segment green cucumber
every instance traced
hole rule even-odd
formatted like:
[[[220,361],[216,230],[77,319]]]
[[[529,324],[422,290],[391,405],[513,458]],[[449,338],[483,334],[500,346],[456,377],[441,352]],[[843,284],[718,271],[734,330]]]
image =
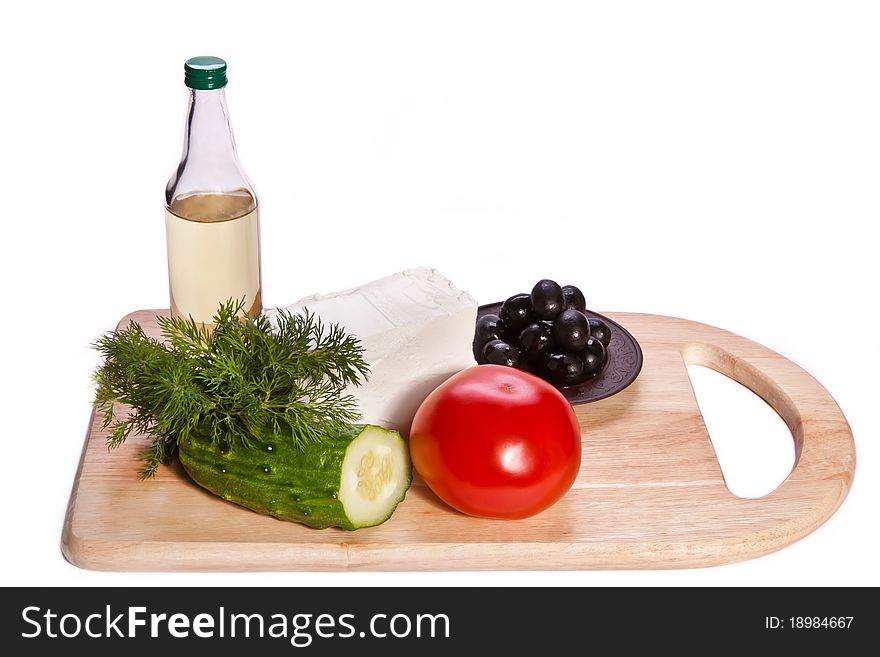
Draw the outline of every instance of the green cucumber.
[[[398,432],[371,425],[354,425],[320,443],[299,448],[269,432],[252,441],[252,448],[239,447],[229,452],[205,439],[194,439],[180,442],[179,458],[188,475],[198,485],[225,499],[260,513],[322,529],[333,526],[351,530],[380,524],[389,518],[405,495],[411,481],[411,467],[408,448]]]

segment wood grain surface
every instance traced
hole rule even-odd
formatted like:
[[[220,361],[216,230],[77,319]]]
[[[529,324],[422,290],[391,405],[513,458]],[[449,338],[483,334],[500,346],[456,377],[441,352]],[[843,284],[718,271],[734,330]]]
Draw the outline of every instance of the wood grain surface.
[[[88,569],[144,571],[431,570],[497,570],[654,569],[710,566],[752,558],[780,549],[811,532],[832,515],[848,493],[856,464],[851,428],[834,400],[816,380],[789,360],[752,341],[714,327],[663,316],[611,313],[640,342],[645,356],[642,373],[630,387],[609,399],[575,407],[583,429],[583,465],[571,492],[550,509],[528,520],[512,521],[478,519],[463,515],[442,504],[416,476],[404,502],[386,524],[353,532],[313,529],[260,515],[217,498],[190,483],[178,464],[162,469],[154,480],[138,481],[138,453],[146,443],[144,437],[132,437],[124,447],[108,453],[99,416],[91,418],[64,525],[61,550],[71,563]],[[706,365],[745,385],[766,400],[786,422],[796,443],[796,462],[791,474],[774,492],[760,499],[741,499],[727,490],[687,374],[686,364]],[[158,335],[155,318],[161,311],[137,311],[121,321],[136,320],[151,334]]]

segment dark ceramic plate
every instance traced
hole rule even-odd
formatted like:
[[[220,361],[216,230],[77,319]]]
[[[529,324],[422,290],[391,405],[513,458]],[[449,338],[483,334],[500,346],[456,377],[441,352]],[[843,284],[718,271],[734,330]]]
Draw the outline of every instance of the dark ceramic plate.
[[[636,379],[642,367],[643,357],[640,346],[630,333],[619,324],[605,316],[588,310],[586,316],[598,318],[605,322],[611,329],[611,339],[607,349],[608,360],[605,366],[598,375],[579,384],[559,389],[572,404],[586,403],[606,398],[624,389]],[[489,313],[497,314],[501,306],[500,302],[478,307],[478,318]]]

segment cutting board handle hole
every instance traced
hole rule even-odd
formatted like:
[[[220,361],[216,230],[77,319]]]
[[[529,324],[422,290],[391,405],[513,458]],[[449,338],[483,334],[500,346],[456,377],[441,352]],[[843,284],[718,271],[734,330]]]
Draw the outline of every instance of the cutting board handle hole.
[[[795,407],[776,385],[751,365],[712,345],[687,345],[683,353],[694,392],[728,489],[735,495],[744,498],[764,497],[776,489],[793,471],[800,443],[800,421]]]

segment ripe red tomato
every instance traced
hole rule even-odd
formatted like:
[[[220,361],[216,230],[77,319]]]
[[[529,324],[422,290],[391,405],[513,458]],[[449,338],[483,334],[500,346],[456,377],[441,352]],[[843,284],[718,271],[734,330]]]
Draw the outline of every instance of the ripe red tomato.
[[[540,378],[517,369],[496,365],[481,365],[461,371],[442,384],[427,397],[415,414],[410,437],[410,451],[415,468],[432,490],[444,501],[460,511],[474,516],[511,519],[528,517],[548,508],[567,492],[575,480],[581,461],[581,441],[580,428],[572,407],[558,390]]]

